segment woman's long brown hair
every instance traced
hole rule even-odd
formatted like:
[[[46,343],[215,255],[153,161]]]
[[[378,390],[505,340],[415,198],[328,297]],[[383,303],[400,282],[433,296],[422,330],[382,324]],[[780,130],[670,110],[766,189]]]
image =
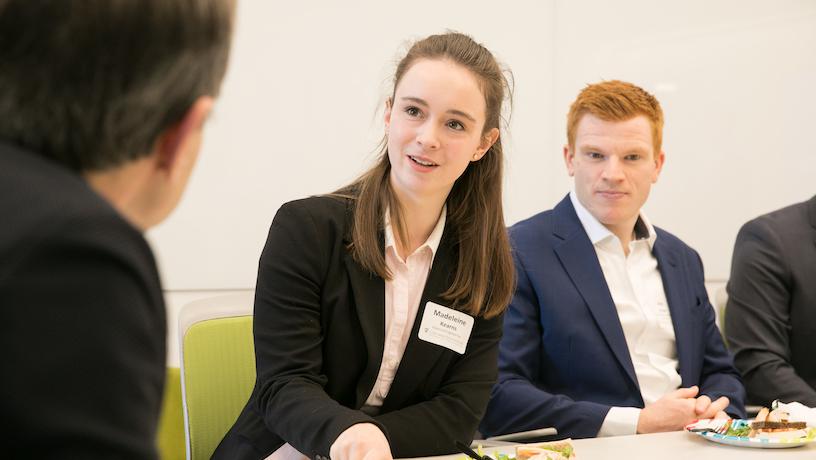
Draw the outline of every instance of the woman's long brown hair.
[[[471,162],[452,188],[447,199],[447,225],[454,239],[458,258],[452,284],[441,296],[458,309],[473,315],[491,318],[503,312],[509,303],[514,289],[514,269],[503,214],[502,197],[503,151],[500,137],[479,161]],[[354,258],[361,266],[385,279],[391,279],[379,241],[379,236],[383,230],[385,209],[389,209],[392,227],[401,241],[407,241],[407,232],[400,205],[390,185],[390,164],[386,141],[383,146],[376,164],[352,183],[334,194],[355,199],[351,249]],[[486,118],[483,135],[495,128],[501,129],[501,112],[505,96],[510,94],[508,81],[493,55],[485,48],[466,35],[458,33],[447,33],[428,37],[415,43],[398,65],[394,79],[394,91],[407,70],[419,59],[440,59],[452,61],[471,71],[480,83],[486,104]]]

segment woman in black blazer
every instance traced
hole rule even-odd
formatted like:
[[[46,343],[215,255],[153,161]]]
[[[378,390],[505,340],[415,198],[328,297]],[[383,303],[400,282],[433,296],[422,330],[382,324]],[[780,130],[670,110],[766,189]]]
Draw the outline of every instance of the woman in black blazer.
[[[483,414],[495,376],[502,315],[514,288],[512,262],[503,220],[501,184],[503,162],[499,128],[507,81],[492,54],[465,34],[449,33],[418,40],[399,64],[394,79],[394,92],[385,107],[386,140],[377,164],[350,185],[332,194],[283,204],[273,221],[260,262],[256,292],[254,328],[257,375],[256,386],[243,412],[216,451],[214,458],[246,459],[307,457],[333,460],[426,456],[455,452],[455,441],[469,443]],[[401,330],[394,305],[412,294],[416,300]],[[427,261],[413,276],[394,269],[394,261]]]

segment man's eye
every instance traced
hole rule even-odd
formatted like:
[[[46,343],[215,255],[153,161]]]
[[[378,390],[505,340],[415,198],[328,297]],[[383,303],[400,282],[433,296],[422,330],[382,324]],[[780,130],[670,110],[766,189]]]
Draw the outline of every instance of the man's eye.
[[[589,152],[588,155],[591,159],[602,159],[603,157],[604,156],[600,153],[596,152]]]
[[[641,156],[637,154],[631,154],[626,156],[626,160],[632,161],[636,161],[641,159]]]
[[[451,129],[458,130],[464,130],[464,125],[458,121],[454,120],[451,120],[447,122],[447,126]]]

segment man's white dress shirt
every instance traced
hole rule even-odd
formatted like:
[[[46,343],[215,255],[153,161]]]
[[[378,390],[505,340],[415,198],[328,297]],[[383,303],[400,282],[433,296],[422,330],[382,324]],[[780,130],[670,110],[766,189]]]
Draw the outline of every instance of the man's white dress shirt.
[[[629,255],[625,254],[620,239],[596,219],[579,201],[572,190],[570,198],[580,221],[595,249],[606,282],[616,307],[642,396],[645,404],[653,403],[665,395],[679,388],[682,379],[679,374],[674,329],[657,261],[652,252],[657,235],[654,228],[642,212],[635,226],[633,239],[629,244]],[[597,436],[610,436],[635,434],[641,409],[632,407],[613,407],[608,413]]]

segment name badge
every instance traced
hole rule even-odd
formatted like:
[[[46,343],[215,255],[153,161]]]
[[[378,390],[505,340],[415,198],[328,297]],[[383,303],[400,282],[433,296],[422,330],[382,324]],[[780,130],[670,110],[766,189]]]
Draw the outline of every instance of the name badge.
[[[460,354],[464,354],[472,329],[474,321],[473,317],[465,313],[430,302],[426,304],[418,334],[418,339],[450,349]]]

